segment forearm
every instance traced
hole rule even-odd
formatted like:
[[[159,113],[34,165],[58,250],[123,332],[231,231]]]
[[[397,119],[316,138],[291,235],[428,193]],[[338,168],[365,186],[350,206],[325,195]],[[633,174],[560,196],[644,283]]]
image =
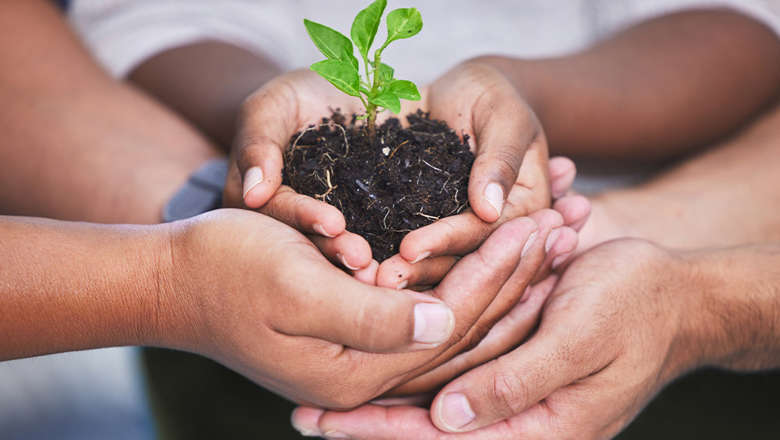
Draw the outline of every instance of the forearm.
[[[745,243],[761,243],[780,239],[780,220],[775,209],[780,202],[780,110],[778,106],[738,136],[682,164],[638,187],[606,193],[593,199],[593,218],[582,230],[582,245],[586,248],[598,242],[627,236],[643,238],[671,247],[689,249],[738,245]]]
[[[36,0],[28,2],[6,2],[0,5],[0,24],[7,34],[21,36],[0,41],[0,57],[5,65],[14,67],[0,71],[0,97],[4,105],[0,112],[0,126],[4,134],[0,160],[4,165],[0,178],[0,213],[107,222],[151,223],[160,221],[162,207],[192,171],[209,158],[219,155],[208,141],[175,115],[129,86],[113,81],[93,61],[61,18],[46,1]]]
[[[239,109],[246,97],[272,78],[281,73],[280,69],[266,57],[231,44],[217,41],[204,41],[166,51],[148,59],[130,73],[128,80],[146,91],[187,119],[227,151],[231,145],[236,127]]]
[[[780,367],[780,243],[771,243],[758,245],[689,253],[688,260],[692,262],[695,285],[700,292],[691,292],[700,296],[701,302],[697,308],[689,311],[689,333],[695,334],[696,351],[699,355],[698,364],[748,371]]]
[[[152,344],[157,330],[158,286],[161,275],[160,267],[168,267],[160,259],[167,255],[164,226],[106,226],[17,217],[0,217],[0,325],[0,361],[49,353],[110,346]]]
[[[580,156],[646,159],[653,160],[675,156],[712,142],[733,131],[776,99],[780,86],[780,42],[772,31],[757,21],[729,10],[701,10],[672,14],[645,22],[617,34],[586,50],[572,55],[549,59],[525,60],[502,57],[487,57],[479,59],[495,66],[509,76],[530,102],[542,121],[553,153]]]

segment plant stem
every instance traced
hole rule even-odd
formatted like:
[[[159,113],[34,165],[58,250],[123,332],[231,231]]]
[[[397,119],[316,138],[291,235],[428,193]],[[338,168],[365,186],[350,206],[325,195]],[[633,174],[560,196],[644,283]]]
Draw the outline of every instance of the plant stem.
[[[370,138],[371,143],[374,143],[376,134],[376,127],[375,123],[377,106],[373,104],[369,103],[366,107],[366,111],[367,119],[366,126],[368,130],[369,140]]]

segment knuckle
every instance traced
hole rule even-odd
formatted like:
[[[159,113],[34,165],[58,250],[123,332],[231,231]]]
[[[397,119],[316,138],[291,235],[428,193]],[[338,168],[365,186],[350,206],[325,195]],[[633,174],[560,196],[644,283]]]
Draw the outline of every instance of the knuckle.
[[[490,391],[491,403],[495,411],[499,416],[508,417],[519,413],[525,409],[525,404],[529,395],[526,386],[517,374],[502,372],[493,376]]]
[[[522,161],[521,149],[517,146],[511,145],[501,147],[482,156],[480,166],[489,170],[489,172],[508,184],[512,184],[516,181]]]
[[[395,329],[401,323],[406,323],[406,320],[402,318],[404,312],[393,310],[396,307],[373,307],[368,303],[370,296],[357,311],[355,315],[355,324],[354,328],[359,329],[362,344],[377,350],[390,349],[403,343],[394,335],[401,334],[406,337],[406,330],[400,333]]]
[[[463,351],[468,351],[474,348],[479,345],[481,341],[486,337],[491,328],[488,325],[479,323],[475,325],[461,341],[462,346],[461,349]]]

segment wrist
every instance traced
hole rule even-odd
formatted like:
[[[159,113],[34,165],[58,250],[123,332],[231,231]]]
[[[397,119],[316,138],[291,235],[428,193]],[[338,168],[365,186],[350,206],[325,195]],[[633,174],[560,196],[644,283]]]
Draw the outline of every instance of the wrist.
[[[780,282],[777,272],[780,250],[777,245],[759,245],[706,251],[690,252],[688,257],[695,265],[701,297],[699,320],[694,324],[697,332],[700,358],[699,365],[747,371],[752,371],[767,368],[776,368],[780,363],[780,299],[776,287]]]
[[[193,326],[192,312],[194,303],[186,283],[192,278],[188,273],[188,263],[179,259],[185,257],[181,251],[181,238],[187,229],[187,221],[156,225],[154,234],[149,234],[151,242],[147,247],[150,253],[146,260],[150,264],[148,284],[151,286],[139,327],[143,329],[144,339],[140,344],[186,350],[192,350],[196,339],[191,330]]]

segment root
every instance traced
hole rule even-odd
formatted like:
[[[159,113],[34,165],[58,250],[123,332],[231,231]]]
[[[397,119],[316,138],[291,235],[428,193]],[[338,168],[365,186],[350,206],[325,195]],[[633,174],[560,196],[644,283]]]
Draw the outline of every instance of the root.
[[[327,196],[339,186],[337,185],[332,185],[331,180],[331,174],[329,169],[326,169],[326,177],[327,191],[322,194],[315,195],[314,197],[320,200],[324,201]]]

